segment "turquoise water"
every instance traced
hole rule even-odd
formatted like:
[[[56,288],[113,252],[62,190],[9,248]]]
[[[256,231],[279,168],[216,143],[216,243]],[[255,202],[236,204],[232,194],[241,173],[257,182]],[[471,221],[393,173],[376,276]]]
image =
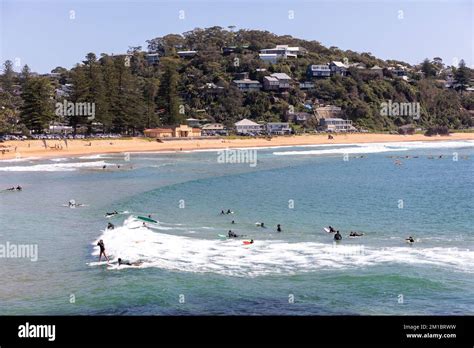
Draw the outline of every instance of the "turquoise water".
[[[474,241],[473,210],[474,206],[473,169],[474,142],[454,142],[288,147],[258,149],[256,167],[246,163],[220,163],[216,151],[181,153],[132,153],[128,162],[122,154],[48,160],[30,159],[0,163],[0,188],[21,184],[23,192],[0,192],[0,244],[34,244],[38,246],[38,259],[35,263],[26,258],[0,258],[0,315],[14,314],[221,315],[416,314],[474,314]],[[108,253],[113,256],[112,264],[99,263],[95,242],[103,238]],[[255,240],[254,245],[244,246],[241,239],[226,240],[217,237],[230,229]],[[152,214],[161,223],[145,227],[132,216]],[[342,232],[343,240],[336,245],[323,227],[333,225]],[[116,266],[118,256],[129,261],[143,261],[139,267]],[[62,206],[71,199],[87,205],[73,209]],[[350,230],[365,232],[362,238],[347,238]],[[107,219],[103,213],[114,210],[126,213]],[[403,240],[410,235],[418,241],[410,246]],[[104,231],[108,221],[116,226],[115,230]],[[230,215],[219,215],[222,209],[235,211]],[[264,222],[267,228],[256,227],[255,222]],[[281,224],[283,232],[276,232],[276,224]]]

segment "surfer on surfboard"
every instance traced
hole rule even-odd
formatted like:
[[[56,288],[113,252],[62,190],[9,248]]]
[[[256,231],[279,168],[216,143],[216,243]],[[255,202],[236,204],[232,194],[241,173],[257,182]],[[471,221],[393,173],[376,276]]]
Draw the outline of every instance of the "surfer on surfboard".
[[[103,241],[101,238],[97,244],[100,248],[99,261],[100,263],[102,255],[104,255],[104,257],[107,261],[108,262],[110,261],[108,257],[105,252],[105,246]]]

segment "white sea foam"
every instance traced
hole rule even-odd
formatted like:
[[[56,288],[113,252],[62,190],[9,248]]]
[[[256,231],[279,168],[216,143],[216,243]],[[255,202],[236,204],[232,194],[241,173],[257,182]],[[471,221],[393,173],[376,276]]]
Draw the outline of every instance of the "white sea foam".
[[[47,172],[70,171],[74,171],[80,168],[88,168],[101,167],[104,165],[111,165],[103,161],[95,161],[93,162],[83,162],[65,163],[43,164],[39,164],[28,166],[16,166],[0,167],[0,171],[21,172]]]
[[[400,142],[378,143],[356,144],[343,144],[346,146],[340,147],[338,145],[332,144],[337,148],[331,149],[319,149],[299,151],[278,151],[272,153],[277,156],[290,155],[320,155],[343,154],[362,154],[388,152],[396,152],[407,151],[417,149],[445,149],[466,148],[470,148],[474,147],[474,141],[468,141],[440,141],[418,142]]]
[[[143,261],[139,268],[153,267],[175,271],[203,273],[209,272],[233,276],[252,277],[275,274],[294,274],[319,270],[340,269],[359,267],[368,267],[384,264],[393,264],[426,265],[434,267],[444,267],[463,272],[474,273],[474,251],[458,248],[420,248],[416,246],[378,248],[359,245],[327,244],[312,242],[289,243],[281,240],[257,240],[250,246],[243,245],[242,240],[231,239],[223,240],[217,239],[209,240],[159,233],[140,226],[136,227],[136,221],[130,218],[125,221],[123,226],[104,231],[100,237],[105,242],[107,253],[131,262]],[[93,255],[98,256],[99,251],[96,246]],[[97,265],[93,261],[90,265]]]

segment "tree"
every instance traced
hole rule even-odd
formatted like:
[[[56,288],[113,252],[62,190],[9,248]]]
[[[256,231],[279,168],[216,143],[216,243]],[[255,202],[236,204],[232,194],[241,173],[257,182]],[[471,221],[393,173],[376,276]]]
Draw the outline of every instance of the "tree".
[[[29,129],[41,133],[44,129],[54,117],[52,99],[53,93],[53,89],[48,79],[41,77],[36,77],[28,80],[28,81],[25,85],[22,95],[23,101],[20,118],[22,123]]]
[[[459,66],[455,73],[455,79],[457,83],[460,86],[456,89],[463,91],[465,90],[467,85],[468,85],[470,78],[469,74],[470,76],[469,70],[466,66],[464,60],[460,60]]]
[[[14,90],[15,77],[15,73],[13,69],[13,65],[12,61],[8,60],[6,60],[3,65],[3,73],[1,81],[1,85],[4,91],[8,93],[13,94]]]
[[[436,76],[437,72],[437,71],[434,65],[431,63],[430,62],[428,58],[426,58],[423,62],[421,68],[421,69],[425,76],[427,78]]]
[[[178,94],[178,82],[179,76],[177,72],[177,66],[178,64],[175,59],[169,58],[163,58],[161,62],[163,73],[160,80],[160,87],[158,93],[158,107],[165,110],[163,121],[164,124],[171,125],[178,125],[183,121],[183,116],[180,112],[180,100]]]

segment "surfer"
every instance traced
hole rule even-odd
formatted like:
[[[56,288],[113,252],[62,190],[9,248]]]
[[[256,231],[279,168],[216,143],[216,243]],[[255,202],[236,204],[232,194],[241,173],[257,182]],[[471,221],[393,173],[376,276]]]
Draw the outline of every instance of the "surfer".
[[[352,237],[357,237],[365,235],[363,234],[365,233],[360,233],[351,231],[349,236]]]
[[[104,255],[104,257],[107,261],[108,262],[110,261],[105,252],[105,246],[103,241],[101,238],[97,244],[100,248],[99,261],[100,263],[102,255]]]
[[[405,240],[410,243],[414,243],[415,241],[413,237],[411,236],[410,236]]]
[[[224,209],[223,211],[222,209],[220,214],[222,215],[225,215]]]
[[[230,230],[228,232],[228,237],[231,238],[235,238],[239,236]]]
[[[113,230],[115,226],[111,223],[109,222],[107,226],[107,229],[112,229]]]
[[[252,244],[254,243],[254,240],[252,238],[249,243]]]
[[[5,190],[11,191],[14,191],[15,189],[15,187],[12,187]]]
[[[264,224],[262,221],[259,225],[260,227],[265,228]]]
[[[334,236],[334,240],[338,240],[336,241],[342,240],[342,236],[339,231],[336,231],[336,234]]]
[[[231,224],[235,224],[235,222],[236,221],[232,220]]]
[[[279,223],[277,226],[277,232],[281,232],[282,230],[281,231],[281,226]]]
[[[232,214],[231,210],[229,209],[228,209],[226,214]]]
[[[74,200],[70,200],[68,203],[68,206],[71,208],[76,206],[76,204]]]
[[[120,258],[118,258],[118,263],[119,267],[121,265],[136,266],[140,266],[143,262],[141,261],[137,261],[132,263],[128,261],[124,261]]]
[[[327,227],[329,228],[329,232],[332,233],[336,232],[336,230],[331,226]]]
[[[22,189],[22,188],[19,184],[16,188],[17,191],[21,191]]]

